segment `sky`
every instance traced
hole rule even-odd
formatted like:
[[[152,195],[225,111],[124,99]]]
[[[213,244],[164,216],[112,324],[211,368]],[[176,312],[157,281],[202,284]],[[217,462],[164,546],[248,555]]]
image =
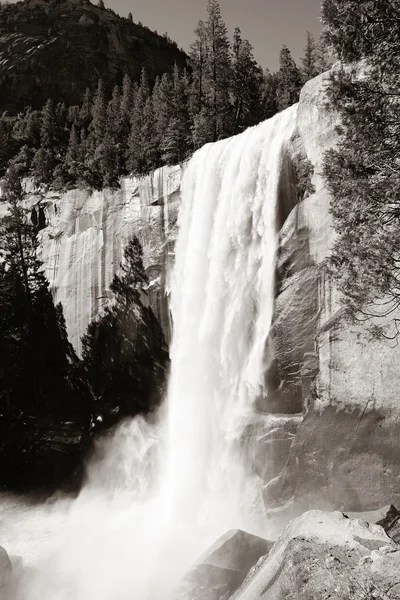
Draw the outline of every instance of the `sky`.
[[[241,28],[242,36],[250,41],[255,50],[256,58],[263,68],[267,67],[272,70],[277,69],[279,52],[283,44],[289,47],[295,59],[299,60],[305,46],[306,32],[309,31],[317,37],[321,31],[319,19],[321,0],[220,0],[223,17],[231,35],[236,25]],[[119,15],[127,16],[131,11],[135,22],[139,21],[161,34],[167,32],[186,52],[194,38],[194,30],[199,20],[206,18],[206,0],[105,0],[106,6],[114,9]],[[96,4],[97,0],[90,0]]]
[[[322,28],[319,20],[321,0],[220,0],[222,14],[231,35],[236,26],[240,27],[244,38],[248,38],[255,50],[256,58],[260,64],[273,70],[277,68],[279,52],[283,44],[288,45],[296,61],[302,55],[307,30],[319,37]],[[105,4],[125,17],[131,11],[135,21],[141,21],[152,29],[162,33],[166,32],[186,51],[194,38],[194,30],[199,20],[206,18],[206,0],[105,0]]]

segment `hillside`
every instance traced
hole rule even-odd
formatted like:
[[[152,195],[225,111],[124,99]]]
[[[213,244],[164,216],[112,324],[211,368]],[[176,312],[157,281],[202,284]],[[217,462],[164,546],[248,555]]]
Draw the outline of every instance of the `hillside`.
[[[186,64],[186,55],[170,40],[115,14],[112,10],[92,5],[88,0],[27,0],[11,5],[0,6],[0,111],[6,110],[13,113],[28,105],[37,108],[41,107],[49,97],[56,101],[63,101],[70,105],[78,103],[87,87],[95,88],[99,78],[103,79],[107,89],[111,90],[116,83],[120,84],[125,73],[137,80],[144,66],[151,79],[167,71],[171,71],[175,62],[181,67]]]

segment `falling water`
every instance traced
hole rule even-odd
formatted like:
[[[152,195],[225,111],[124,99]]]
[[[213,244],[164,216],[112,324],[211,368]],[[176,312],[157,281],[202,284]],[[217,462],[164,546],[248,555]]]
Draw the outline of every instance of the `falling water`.
[[[294,107],[236,137],[203,147],[190,161],[184,176],[175,267],[172,275],[171,302],[174,330],[171,352],[171,372],[167,399],[160,413],[158,423],[149,425],[142,417],[124,425],[99,450],[98,458],[90,465],[87,484],[75,501],[61,500],[39,507],[22,506],[11,499],[3,499],[0,541],[12,554],[22,555],[28,568],[18,596],[23,600],[162,600],[172,598],[177,584],[199,555],[217,538],[232,527],[266,535],[259,481],[245,462],[240,448],[243,432],[251,417],[255,399],[263,392],[265,346],[272,320],[276,245],[276,211],[282,154],[295,129],[296,111]]]

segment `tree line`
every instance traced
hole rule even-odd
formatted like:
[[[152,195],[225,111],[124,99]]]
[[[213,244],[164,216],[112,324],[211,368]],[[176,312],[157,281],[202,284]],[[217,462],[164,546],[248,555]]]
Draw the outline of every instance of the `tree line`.
[[[199,22],[189,54],[190,70],[180,70],[176,66],[171,74],[166,73],[151,85],[144,68],[139,82],[134,82],[126,75],[121,86],[113,88],[111,95],[101,79],[95,91],[87,90],[80,105],[67,106],[63,103],[54,104],[50,98],[40,112],[28,108],[16,117],[11,117],[6,113],[0,117],[0,176],[4,174],[10,161],[20,176],[32,176],[38,185],[50,185],[58,189],[80,186],[96,189],[119,186],[119,178],[128,174],[142,175],[163,165],[180,163],[204,144],[237,134],[297,102],[302,84],[327,68],[323,51],[312,35],[308,35],[301,69],[297,66],[286,46],[280,52],[279,69],[276,73],[264,72],[255,59],[253,49],[248,40],[243,39],[238,27],[230,41],[217,0],[209,0],[207,7],[208,20]]]

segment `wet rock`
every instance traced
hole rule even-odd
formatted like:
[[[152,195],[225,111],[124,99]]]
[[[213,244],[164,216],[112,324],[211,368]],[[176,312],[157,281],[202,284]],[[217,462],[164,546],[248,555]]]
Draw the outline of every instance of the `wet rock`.
[[[219,600],[223,598],[229,598],[244,580],[249,571],[258,561],[263,556],[267,555],[271,550],[273,543],[240,530],[233,530],[228,532],[215,543],[199,560],[197,565],[187,574],[181,588],[179,598],[181,600]]]

